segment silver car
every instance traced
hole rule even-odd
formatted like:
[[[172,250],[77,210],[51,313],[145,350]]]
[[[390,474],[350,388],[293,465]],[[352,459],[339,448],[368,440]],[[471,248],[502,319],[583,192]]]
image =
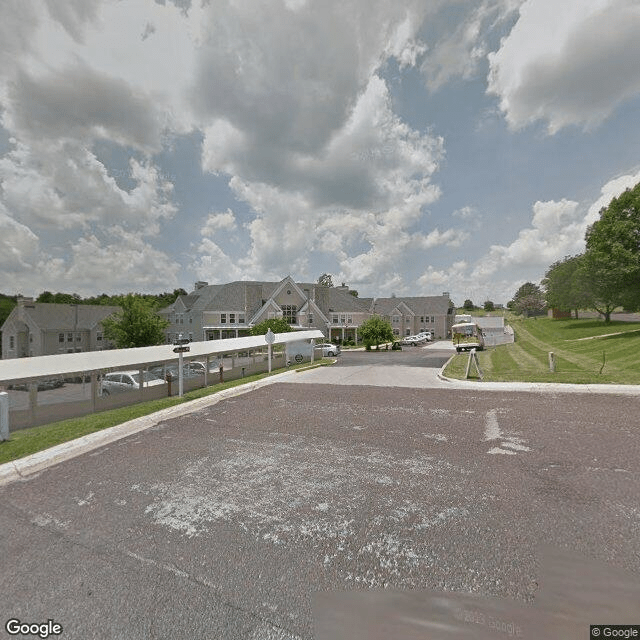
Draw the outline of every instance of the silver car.
[[[100,388],[102,396],[108,396],[114,393],[136,390],[140,388],[140,375],[139,371],[118,371],[105,374],[101,380]],[[142,386],[146,387],[164,384],[164,380],[159,378],[149,371],[144,371],[143,376]]]
[[[321,348],[323,357],[332,357],[340,354],[341,349],[339,345],[337,345],[330,343],[323,343],[318,345],[317,343],[316,348]]]

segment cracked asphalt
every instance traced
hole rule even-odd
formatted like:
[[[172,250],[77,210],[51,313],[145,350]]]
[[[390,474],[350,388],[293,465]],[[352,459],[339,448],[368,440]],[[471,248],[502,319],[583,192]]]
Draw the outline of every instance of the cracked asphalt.
[[[426,589],[509,598],[521,603],[534,603],[539,587],[539,544],[550,544],[640,575],[640,440],[636,397],[598,394],[537,393],[452,387],[402,386],[402,381],[432,376],[449,355],[431,348],[393,354],[393,359],[344,352],[336,366],[294,375],[283,381],[171,419],[0,488],[0,610],[4,621],[10,618],[39,623],[51,619],[63,626],[62,638],[187,638],[288,640],[313,639],[312,594],[325,591],[380,588]],[[349,382],[340,384],[314,381],[315,372]],[[361,385],[351,376],[361,370]]]

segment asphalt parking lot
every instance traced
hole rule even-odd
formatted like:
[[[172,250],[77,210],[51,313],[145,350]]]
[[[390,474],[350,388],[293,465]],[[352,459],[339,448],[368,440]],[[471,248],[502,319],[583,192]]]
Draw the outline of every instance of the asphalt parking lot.
[[[5,615],[31,621],[53,619],[64,626],[64,638],[203,638],[267,640],[306,640],[313,637],[312,594],[325,591],[380,588],[427,589],[505,597],[521,603],[533,603],[539,588],[539,543],[550,543],[640,575],[640,448],[636,398],[401,387],[281,382],[171,420],[0,489],[0,585]],[[344,354],[334,371],[351,370],[357,356]],[[399,368],[420,354],[402,352]]]

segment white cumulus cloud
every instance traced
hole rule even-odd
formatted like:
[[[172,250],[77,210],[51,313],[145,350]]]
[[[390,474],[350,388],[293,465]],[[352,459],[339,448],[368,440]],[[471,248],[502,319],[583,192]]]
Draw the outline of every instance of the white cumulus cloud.
[[[527,0],[520,9],[520,18],[497,52],[490,54],[489,92],[497,95],[508,122],[513,128],[519,128],[538,120],[546,121],[551,134],[568,125],[579,125],[587,128],[596,126],[609,116],[622,102],[640,94],[640,40],[637,36],[640,26],[640,6],[636,0],[582,0],[578,2],[557,2],[553,0]]]

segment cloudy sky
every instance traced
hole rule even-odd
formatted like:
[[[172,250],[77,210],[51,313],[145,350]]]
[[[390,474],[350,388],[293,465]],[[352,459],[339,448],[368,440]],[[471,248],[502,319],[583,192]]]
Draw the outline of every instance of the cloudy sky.
[[[448,290],[455,302],[507,302],[523,281],[539,281],[552,261],[583,250],[585,230],[611,198],[640,181],[640,6],[639,0],[118,0],[4,0],[0,5],[0,292],[30,295],[46,290],[91,294],[192,288],[194,281],[226,282],[238,279],[280,280],[288,274],[310,282],[326,271],[366,295],[438,295]]]

